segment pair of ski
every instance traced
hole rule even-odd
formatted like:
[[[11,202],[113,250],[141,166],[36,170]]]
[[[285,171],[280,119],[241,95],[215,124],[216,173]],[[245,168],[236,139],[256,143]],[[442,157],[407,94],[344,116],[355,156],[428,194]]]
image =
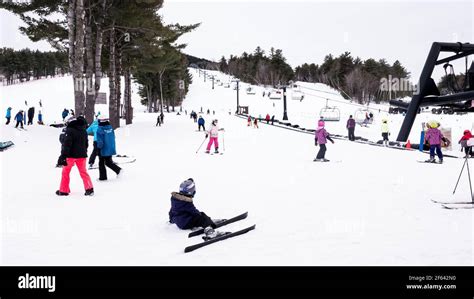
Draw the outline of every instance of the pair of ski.
[[[418,163],[422,163],[435,164],[444,164],[437,161],[433,162],[434,161],[424,160],[417,160]]]
[[[438,201],[431,199],[432,202],[439,204],[441,204],[442,207],[446,209],[473,209],[474,207],[474,203],[473,201],[469,202],[468,201],[464,202],[446,202]]]
[[[206,246],[217,242],[238,236],[246,233],[256,228],[256,224],[248,227],[234,232],[230,232],[219,235],[217,237],[207,240],[203,242],[188,246],[184,249],[184,252],[187,253]],[[216,224],[216,228],[217,228],[239,221],[247,218],[248,212],[244,213],[236,216],[218,223]],[[200,235],[204,233],[204,228],[202,228],[191,232],[188,236],[189,238]]]

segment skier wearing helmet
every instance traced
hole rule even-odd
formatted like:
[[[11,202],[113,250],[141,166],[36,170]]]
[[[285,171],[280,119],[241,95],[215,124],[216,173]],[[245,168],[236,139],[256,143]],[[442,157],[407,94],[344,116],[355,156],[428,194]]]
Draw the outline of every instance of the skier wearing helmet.
[[[443,164],[443,155],[441,151],[441,141],[444,141],[445,143],[449,143],[449,140],[446,139],[438,128],[440,127],[440,123],[435,121],[430,121],[427,125],[428,129],[425,135],[425,143],[429,143],[430,149],[430,158],[424,162],[436,163],[435,156],[435,150],[439,160],[439,164]]]
[[[181,183],[179,187],[179,192],[171,192],[171,208],[169,212],[169,217],[170,223],[174,223],[181,229],[190,229],[195,227],[199,227],[208,228],[206,227],[216,228],[216,225],[212,219],[203,212],[201,212],[193,205],[193,199],[196,193],[196,187],[193,179],[189,178]]]
[[[213,143],[215,148],[215,153],[219,153],[218,148],[219,148],[218,139],[218,132],[220,131],[224,131],[223,127],[221,130],[218,126],[218,120],[216,119],[212,121],[210,129],[206,132],[206,138],[209,137],[211,137],[207,146],[206,153],[210,153],[210,150]]]

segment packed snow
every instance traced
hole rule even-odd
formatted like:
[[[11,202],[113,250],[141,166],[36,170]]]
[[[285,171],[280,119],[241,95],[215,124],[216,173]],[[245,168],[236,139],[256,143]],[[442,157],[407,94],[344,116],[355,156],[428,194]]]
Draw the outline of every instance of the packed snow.
[[[0,87],[2,112],[11,105],[13,117],[19,109],[34,105],[38,114],[40,98],[45,125],[26,126],[27,131],[15,130],[13,121],[7,126],[1,124],[1,141],[12,140],[15,145],[1,153],[1,265],[323,265],[473,265],[473,210],[447,210],[430,200],[466,201],[471,199],[465,170],[455,195],[451,194],[465,160],[447,157],[442,165],[416,163],[429,157],[425,153],[372,146],[343,140],[328,145],[328,163],[313,163],[317,150],[313,136],[261,123],[258,128],[248,127],[246,120],[235,116],[236,90],[216,84],[212,90],[212,82],[191,69],[194,79],[179,116],[176,112],[165,113],[164,126],[155,126],[157,113],[146,113],[133,86],[134,124],[116,129],[117,153],[136,157],[137,162],[123,165],[124,173],[119,179],[108,169],[109,181],[97,182],[98,170],[88,170],[94,182],[95,196],[85,198],[82,183],[76,169],[71,172],[71,194],[65,198],[54,195],[59,186],[61,169],[54,167],[60,152],[59,129],[47,125],[62,122],[61,110],[74,108],[71,76]],[[257,230],[184,254],[184,247],[200,242],[200,237],[187,238],[188,231],[183,231],[168,222],[171,192],[177,191],[180,182],[191,177],[196,183],[195,205],[213,218],[227,218],[249,211],[249,218],[220,229],[229,232],[255,224]],[[346,134],[345,123],[349,115],[362,108],[344,102],[339,92],[324,85],[298,82],[305,95],[303,101],[288,99],[289,122],[314,129],[321,108],[326,105],[326,98],[337,100],[328,103],[341,109],[341,122],[326,122],[329,133]],[[418,116],[409,139],[418,143],[422,121],[437,119],[446,128],[452,128],[453,144],[452,155],[462,157],[457,142],[463,130],[472,128],[472,115],[433,115],[424,112]],[[241,83],[240,105],[248,105],[252,116],[271,114],[281,120],[283,101],[261,96],[265,88],[255,87],[255,95],[246,95],[247,84]],[[190,110],[202,111],[207,127],[215,117],[224,130],[219,137],[221,155],[204,154],[206,143],[197,151],[205,137],[189,116]],[[376,141],[380,138],[380,122],[383,117],[389,120],[392,140],[396,138],[403,116],[386,114],[387,106],[371,105],[375,122],[367,128],[358,126],[354,134]],[[230,78],[220,73],[212,73],[223,81]],[[103,80],[102,90],[107,93],[107,80]],[[98,105],[97,110],[107,109]]]

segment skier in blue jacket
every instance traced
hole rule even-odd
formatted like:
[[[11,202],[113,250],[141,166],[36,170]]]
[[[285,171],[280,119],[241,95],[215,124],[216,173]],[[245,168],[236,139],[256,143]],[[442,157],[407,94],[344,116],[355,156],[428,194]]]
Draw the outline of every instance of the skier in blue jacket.
[[[115,142],[115,137],[114,130],[105,116],[100,116],[99,119],[98,128],[96,133],[97,137],[97,147],[99,150],[99,181],[107,180],[106,166],[113,170],[118,176],[122,171],[122,169],[112,161],[112,155],[116,155]]]
[[[8,107],[6,113],[6,117],[7,121],[6,124],[7,126],[10,122],[11,116],[11,112],[12,108],[10,107]]]
[[[179,192],[172,192],[171,203],[171,208],[169,212],[169,216],[170,222],[176,224],[181,229],[190,229],[196,227],[201,227],[210,229],[214,229],[216,226],[212,219],[203,212],[201,212],[194,206],[193,201],[196,191],[194,180],[190,178],[180,184]]]
[[[15,128],[18,128],[18,125],[21,125],[21,128],[25,128],[23,126],[23,110],[21,110],[15,115],[15,119],[17,123],[16,124]]]
[[[199,116],[198,123],[198,130],[201,131],[201,126],[203,129],[204,132],[205,130],[205,121],[203,117],[201,116]]]
[[[99,150],[97,147],[97,137],[98,123],[99,123],[97,119],[95,119],[92,123],[87,129],[88,136],[89,135],[93,135],[94,137],[93,146],[93,150],[89,158],[89,162],[88,160],[89,165],[89,169],[91,169],[92,168],[99,151]]]

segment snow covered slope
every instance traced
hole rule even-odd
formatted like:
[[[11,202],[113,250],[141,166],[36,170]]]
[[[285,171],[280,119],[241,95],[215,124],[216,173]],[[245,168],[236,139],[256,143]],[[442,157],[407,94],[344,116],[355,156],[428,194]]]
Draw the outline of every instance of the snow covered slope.
[[[15,130],[12,125],[1,125],[1,141],[12,140],[16,146],[1,153],[1,265],[473,265],[473,231],[472,210],[446,210],[429,200],[469,200],[469,189],[465,173],[454,197],[450,195],[463,163],[462,159],[446,159],[444,165],[416,163],[427,155],[413,151],[400,151],[337,140],[328,146],[327,158],[339,163],[312,163],[317,150],[312,136],[261,124],[259,130],[247,126],[246,121],[229,114],[229,109],[234,113],[236,104],[235,91],[217,85],[213,91],[209,79],[205,82],[194,73],[194,82],[182,107],[188,114],[165,113],[165,124],[159,128],[155,126],[156,114],[143,113],[144,109],[135,104],[134,124],[116,130],[118,153],[136,156],[137,162],[123,165],[124,175],[118,179],[109,171],[109,182],[97,182],[98,170],[90,171],[96,193],[92,199],[83,195],[84,190],[76,170],[71,173],[71,196],[58,198],[54,193],[59,187],[61,169],[54,168],[60,147],[58,137],[60,130],[46,126],[28,126],[26,131]],[[248,219],[228,226],[224,230],[234,230],[257,223],[257,229],[239,237],[220,242],[188,254],[183,253],[183,247],[199,242],[199,238],[187,239],[187,232],[167,223],[171,191],[177,191],[180,182],[190,177],[194,178],[197,188],[195,203],[198,208],[214,218],[227,218],[248,210]],[[66,77],[1,88],[1,112],[10,104],[15,110],[21,109],[25,99],[29,102],[42,98],[46,123],[59,122],[61,109],[73,107],[71,78]],[[220,136],[220,149],[225,155],[208,155],[195,152],[205,137],[189,117],[190,110],[201,111],[211,110],[211,115],[203,114],[207,125],[216,117],[226,132]],[[249,103],[252,115],[267,113],[273,106],[271,100],[263,99],[261,93],[247,96],[242,88],[241,104]],[[289,101],[289,120],[306,119],[310,128],[319,114],[317,107],[298,108],[297,103]],[[345,123],[328,123],[328,131],[344,131]],[[272,112],[280,119],[282,101],[278,102]],[[379,128],[375,125],[366,132],[379,135]],[[452,123],[473,122],[460,117]]]

